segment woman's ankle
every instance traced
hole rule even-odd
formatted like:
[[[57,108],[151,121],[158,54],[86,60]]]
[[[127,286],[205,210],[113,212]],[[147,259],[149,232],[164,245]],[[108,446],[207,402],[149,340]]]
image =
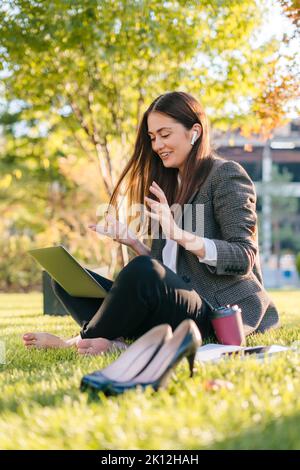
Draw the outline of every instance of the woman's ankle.
[[[76,346],[78,340],[82,338],[81,337],[80,335],[76,335],[76,336],[70,338],[66,340],[65,339],[66,347],[68,347]]]

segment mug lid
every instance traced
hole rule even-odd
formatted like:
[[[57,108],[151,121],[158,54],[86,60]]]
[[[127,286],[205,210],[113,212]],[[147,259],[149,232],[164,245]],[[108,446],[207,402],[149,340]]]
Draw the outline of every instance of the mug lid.
[[[237,306],[239,305],[231,305],[233,306],[228,305],[226,307],[222,306],[214,309],[211,313],[211,317],[212,319],[216,319],[226,317],[233,315],[234,315],[237,313],[241,313],[241,309]]]

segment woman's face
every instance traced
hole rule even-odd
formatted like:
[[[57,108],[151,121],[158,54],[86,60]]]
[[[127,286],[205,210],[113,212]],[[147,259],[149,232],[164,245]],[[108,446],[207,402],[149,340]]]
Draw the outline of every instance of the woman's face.
[[[182,172],[191,148],[191,140],[193,131],[198,130],[197,126],[201,127],[197,125],[190,130],[187,130],[182,124],[170,117],[162,113],[156,112],[151,112],[148,117],[148,133],[150,137],[153,151],[157,153],[166,168],[178,168],[180,172]]]

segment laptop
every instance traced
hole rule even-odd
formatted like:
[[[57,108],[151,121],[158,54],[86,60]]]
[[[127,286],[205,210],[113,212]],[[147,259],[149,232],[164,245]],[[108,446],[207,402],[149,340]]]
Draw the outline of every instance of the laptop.
[[[100,283],[101,277],[95,273],[84,268],[67,250],[63,245],[44,248],[29,250],[30,255],[34,258],[67,293],[76,297],[81,297],[104,298],[108,292]]]

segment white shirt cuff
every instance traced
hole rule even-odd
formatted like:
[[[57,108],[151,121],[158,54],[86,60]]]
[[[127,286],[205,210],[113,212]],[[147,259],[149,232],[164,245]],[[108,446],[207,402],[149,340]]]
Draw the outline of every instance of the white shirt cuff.
[[[207,238],[203,238],[204,242],[205,250],[205,256],[206,257],[202,258],[198,256],[198,260],[201,262],[214,267],[217,265],[217,249],[215,243],[211,240]]]

